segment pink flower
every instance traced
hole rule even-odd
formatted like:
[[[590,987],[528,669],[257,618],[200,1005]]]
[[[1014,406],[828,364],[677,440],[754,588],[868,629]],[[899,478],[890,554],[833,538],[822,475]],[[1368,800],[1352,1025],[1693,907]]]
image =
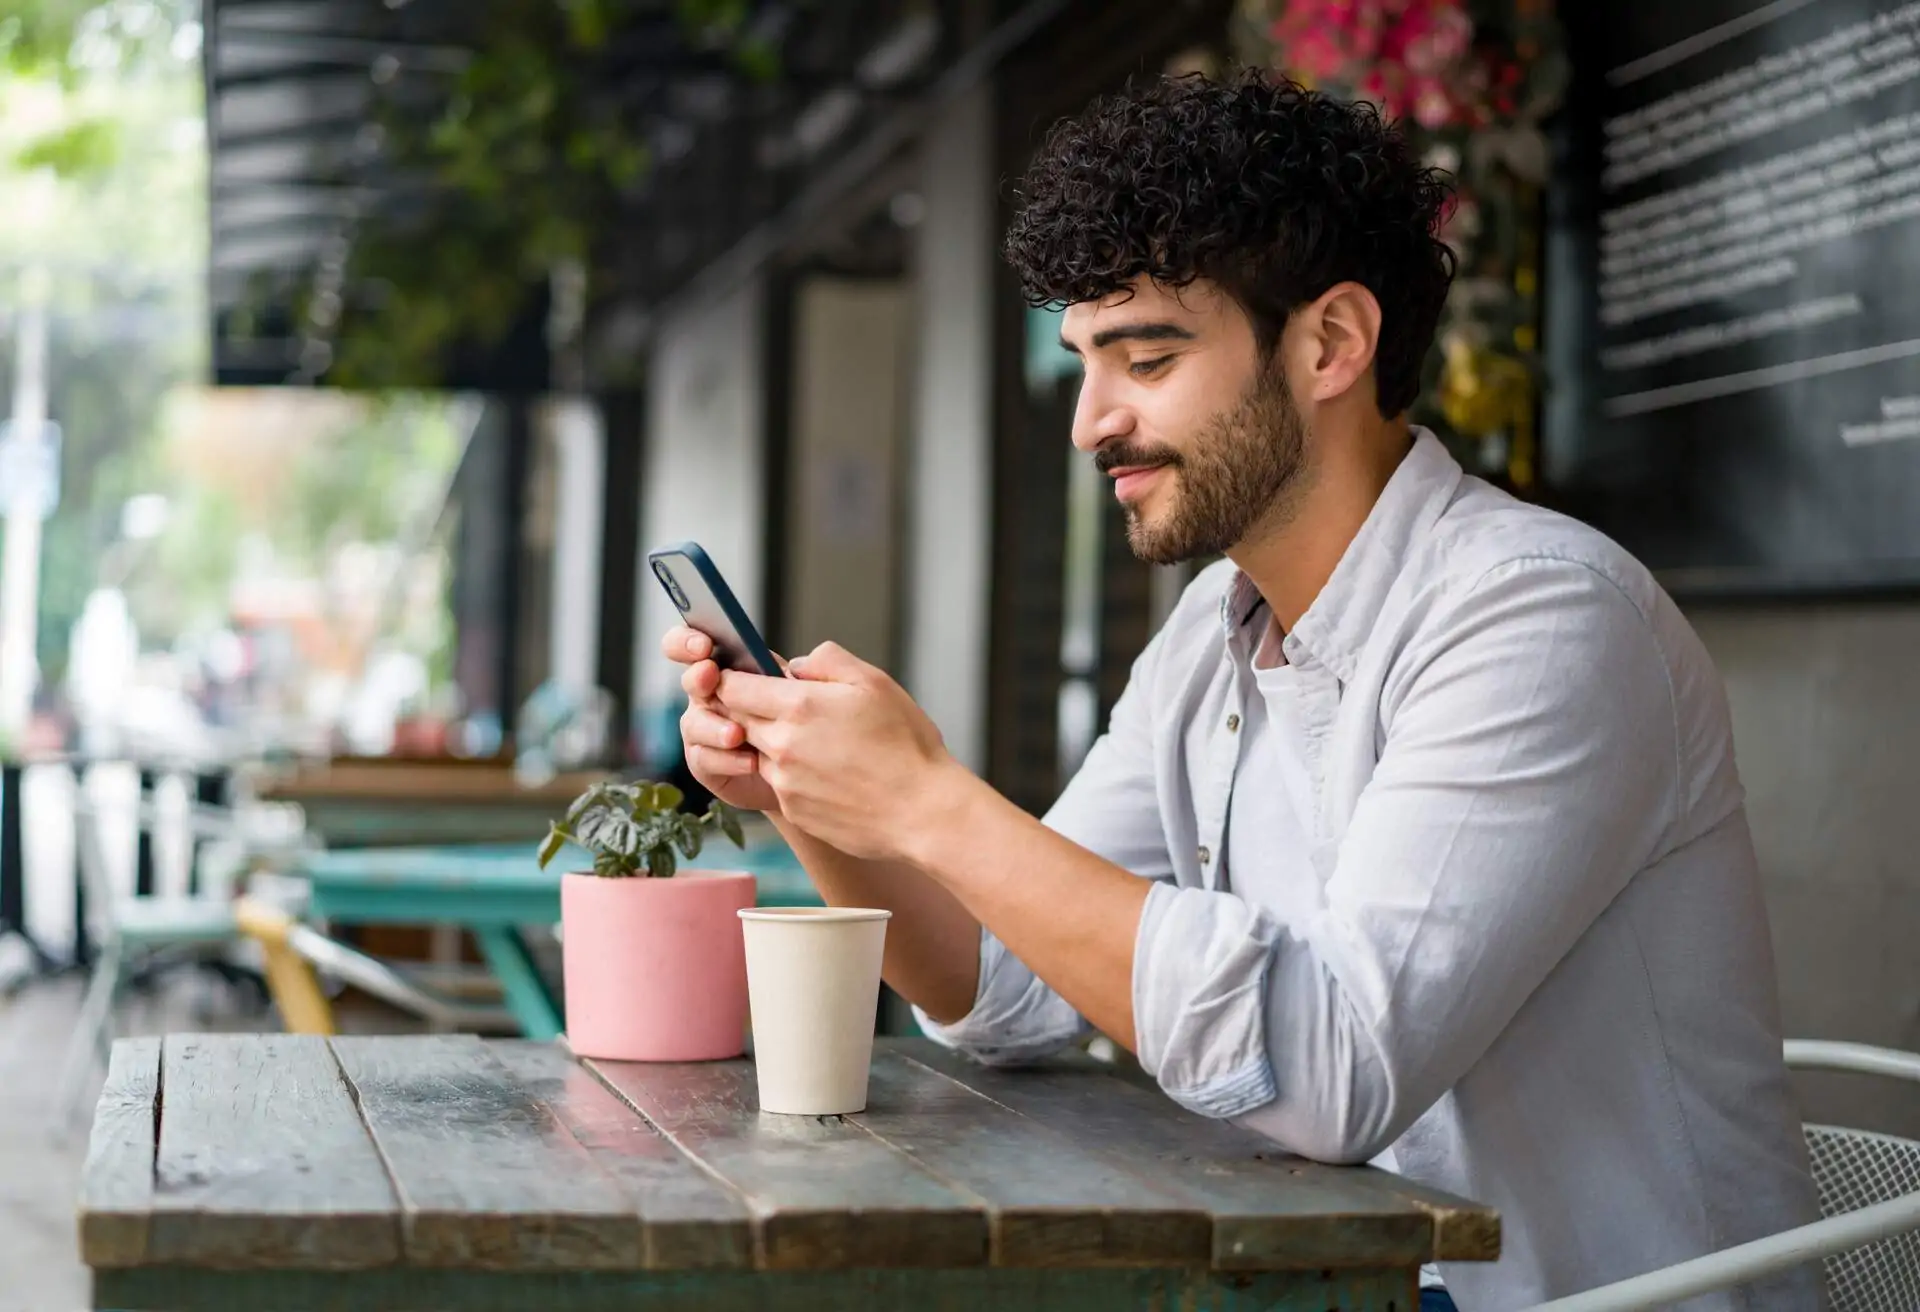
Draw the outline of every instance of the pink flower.
[[[1435,129],[1445,126],[1454,118],[1455,110],[1454,104],[1437,83],[1428,83],[1421,88],[1415,97],[1413,105],[1413,116],[1424,128]]]
[[[1281,64],[1319,84],[1343,85],[1376,102],[1393,118],[1410,114],[1427,127],[1439,127],[1462,116],[1464,98],[1451,88],[1470,85],[1473,24],[1460,0],[1292,0],[1269,30]]]

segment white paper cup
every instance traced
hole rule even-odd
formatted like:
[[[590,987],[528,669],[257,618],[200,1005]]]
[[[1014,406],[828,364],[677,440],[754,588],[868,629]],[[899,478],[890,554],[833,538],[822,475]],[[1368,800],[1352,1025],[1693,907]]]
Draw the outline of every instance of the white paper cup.
[[[743,923],[754,1053],[761,1111],[797,1115],[845,1115],[865,1109],[886,926],[892,912],[883,909],[830,908],[745,908],[738,913]]]

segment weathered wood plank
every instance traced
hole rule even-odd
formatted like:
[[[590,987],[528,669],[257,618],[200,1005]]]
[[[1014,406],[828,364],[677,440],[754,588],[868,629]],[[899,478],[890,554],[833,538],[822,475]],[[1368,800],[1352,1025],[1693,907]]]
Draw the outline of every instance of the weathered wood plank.
[[[1361,1167],[1357,1173],[1368,1185],[1405,1198],[1429,1214],[1434,1224],[1434,1255],[1438,1260],[1491,1261],[1499,1257],[1501,1232],[1500,1216],[1496,1209],[1396,1176]],[[1063,1064],[1103,1068],[1123,1079],[1159,1094],[1157,1082],[1143,1071],[1130,1054],[1121,1053],[1120,1060],[1110,1065],[1074,1054],[1062,1059]]]
[[[152,1262],[220,1266],[302,1266],[343,1269],[391,1263],[400,1256],[396,1200],[384,1169],[323,1038],[287,1035],[175,1035],[164,1039],[161,1069],[161,1111],[148,1256]]]
[[[520,1312],[532,1308],[587,1312],[900,1312],[1293,1312],[1411,1312],[1418,1304],[1413,1271],[1245,1273],[1111,1268],[1083,1271],[978,1267],[953,1271],[898,1270],[829,1272],[483,1272],[396,1267],[383,1270],[327,1274],[150,1269],[102,1272],[95,1286],[95,1306],[127,1312],[259,1312],[415,1312],[455,1307],[465,1312]]]
[[[399,1199],[405,1257],[410,1264],[508,1269],[639,1268],[645,1259],[639,1213],[575,1138],[471,1035],[335,1038],[332,1048],[354,1092],[368,1129],[388,1165]]]
[[[1357,1172],[1327,1167],[1292,1156],[1247,1131],[1185,1111],[1160,1094],[1103,1072],[1087,1061],[1016,1070],[989,1070],[924,1039],[907,1039],[886,1045],[1059,1133],[1084,1150],[1104,1156],[1126,1171],[1149,1176],[1201,1199],[1213,1217],[1212,1263],[1218,1269],[1244,1271],[1413,1265],[1432,1257],[1433,1222],[1428,1213]]]
[[[1209,1259],[1213,1220],[1199,1200],[1081,1151],[1059,1135],[896,1052],[877,1052],[871,1075],[869,1110],[851,1119],[942,1177],[984,1201],[990,1210],[991,1262],[1005,1266],[1204,1265]]]
[[[760,1266],[780,1270],[910,1267],[966,1267],[986,1262],[988,1243],[986,1213],[980,1201],[949,1186],[845,1119],[763,1115],[758,1111],[754,1070],[744,1062],[674,1065],[644,1065],[594,1061],[589,1063],[616,1091],[690,1155],[741,1192],[754,1214]]]
[[[82,1261],[95,1268],[136,1265],[145,1259],[153,1194],[161,1051],[158,1037],[116,1041],[112,1048],[107,1079],[96,1109],[81,1183],[78,1223]]]
[[[1443,1261],[1496,1261],[1500,1255],[1502,1235],[1501,1218],[1497,1210],[1398,1176],[1361,1167],[1359,1173],[1369,1181],[1402,1197],[1428,1213],[1433,1223],[1433,1259]]]
[[[641,1220],[646,1267],[671,1270],[752,1267],[753,1253],[751,1217],[743,1199],[691,1160],[566,1051],[557,1045],[515,1040],[489,1044],[489,1050],[532,1097],[545,1104],[583,1146],[596,1164],[623,1189]]]

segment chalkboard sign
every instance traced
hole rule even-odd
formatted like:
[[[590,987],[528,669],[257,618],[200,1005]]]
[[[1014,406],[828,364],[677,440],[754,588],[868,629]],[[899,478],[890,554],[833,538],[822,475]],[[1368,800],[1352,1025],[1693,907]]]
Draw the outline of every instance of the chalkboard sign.
[[[1632,548],[1679,593],[1920,586],[1920,4],[1909,0],[1613,0],[1564,6],[1576,71],[1549,200],[1545,475],[1556,499]]]

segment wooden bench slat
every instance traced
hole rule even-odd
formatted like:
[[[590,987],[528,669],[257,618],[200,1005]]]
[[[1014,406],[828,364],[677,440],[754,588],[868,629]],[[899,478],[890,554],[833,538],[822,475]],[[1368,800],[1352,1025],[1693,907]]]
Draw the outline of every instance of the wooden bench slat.
[[[145,1260],[153,1192],[161,1049],[159,1038],[120,1039],[112,1047],[106,1083],[95,1112],[80,1190],[79,1221],[81,1256],[90,1267],[103,1268],[137,1265]]]
[[[618,1093],[692,1157],[740,1191],[754,1212],[760,1265],[779,1270],[917,1266],[966,1268],[987,1260],[987,1218],[980,1201],[956,1191],[856,1125],[837,1117],[819,1118],[760,1114],[753,1068],[744,1062],[674,1065],[645,1065],[594,1061],[589,1063]]]
[[[398,1197],[406,1261],[415,1265],[513,1269],[638,1268],[645,1259],[639,1214],[578,1141],[471,1035],[335,1038],[332,1048],[356,1095],[365,1122],[389,1167]]]
[[[161,1066],[161,1110],[148,1261],[211,1266],[296,1266],[338,1270],[393,1263],[400,1253],[393,1187],[323,1038],[291,1035],[174,1035],[164,1039]]]
[[[558,1045],[515,1040],[490,1044],[492,1053],[532,1096],[547,1106],[606,1174],[622,1187],[641,1219],[646,1267],[657,1270],[674,1270],[751,1267],[753,1260],[751,1215],[743,1199],[687,1157],[638,1112],[613,1093],[593,1073]]]
[[[1063,1135],[1081,1149],[1106,1157],[1124,1170],[1158,1179],[1202,1200],[1213,1217],[1212,1265],[1222,1270],[1273,1270],[1404,1265],[1432,1258],[1434,1224],[1428,1212],[1358,1173],[1304,1161],[1237,1127],[1184,1111],[1160,1094],[1126,1080],[1089,1071],[1090,1061],[1012,1071],[986,1068],[926,1040],[899,1040],[898,1052]]]
[[[985,1201],[990,1210],[993,1263],[1008,1266],[1067,1266],[1100,1265],[1182,1266],[1209,1262],[1212,1221],[1203,1204],[1191,1196],[1116,1166],[1111,1160],[1085,1153],[1058,1134],[893,1051],[881,1050],[875,1055],[868,1111],[852,1119],[937,1174]]]

